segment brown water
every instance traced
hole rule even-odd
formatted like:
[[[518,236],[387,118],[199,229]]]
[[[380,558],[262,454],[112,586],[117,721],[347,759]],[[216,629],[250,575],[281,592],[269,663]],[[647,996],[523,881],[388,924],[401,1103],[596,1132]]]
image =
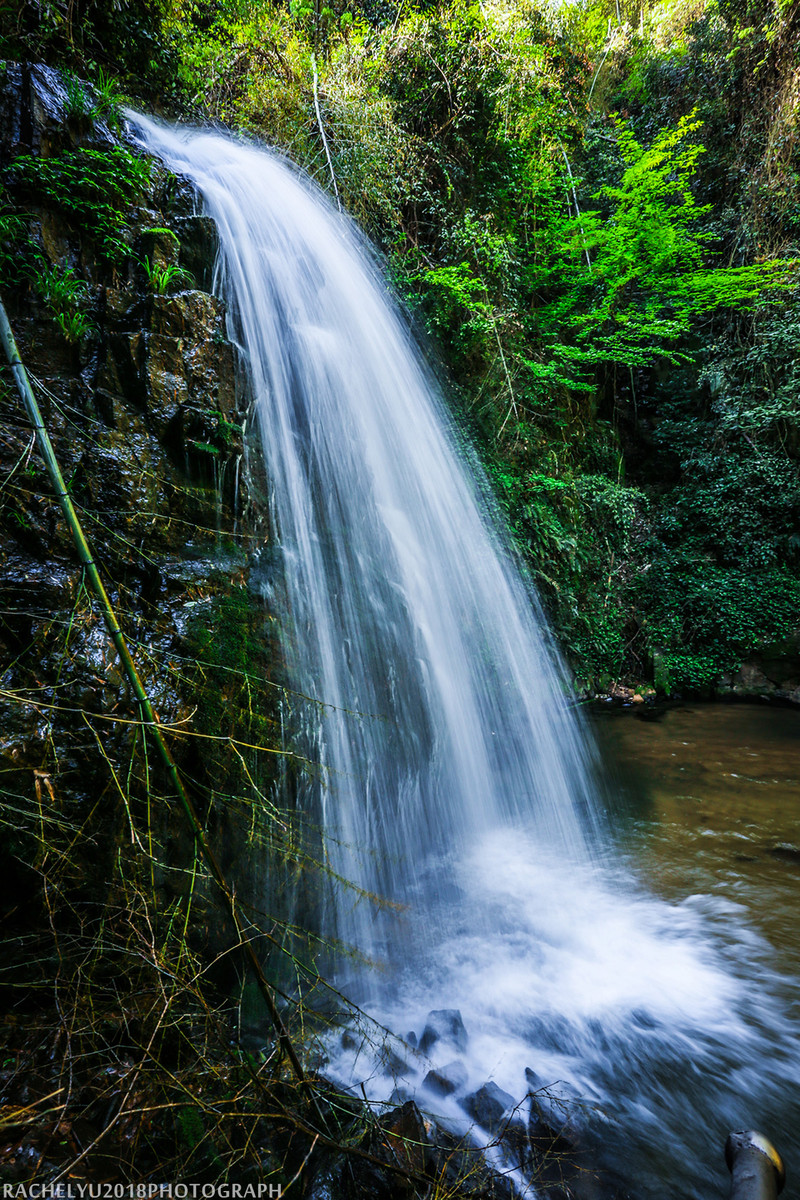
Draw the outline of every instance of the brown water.
[[[787,1049],[800,1035],[800,711],[761,705],[687,705],[667,710],[605,709],[593,713],[593,724],[612,778],[612,806],[618,810],[622,846],[634,870],[652,892],[674,905],[685,901],[704,906],[717,938],[727,945],[730,967],[751,994],[753,1026],[759,1023],[759,992],[769,993],[769,1010],[781,1013],[774,1044],[776,1059],[786,1063]],[[779,1071],[776,1086],[759,1089],[751,1085],[763,1066],[763,1079],[774,1077],[769,1024],[761,1030],[761,1047],[755,1061],[738,1061],[735,1045],[721,1072],[730,1081],[740,1073],[744,1084],[707,1135],[707,1156],[721,1154],[725,1118],[741,1127],[758,1127],[774,1140],[787,1162],[788,1180],[784,1198],[800,1197],[800,1079]],[[698,1101],[704,1082],[698,1079]],[[702,1130],[694,1140],[702,1146]],[[685,1108],[691,1121],[691,1102]]]

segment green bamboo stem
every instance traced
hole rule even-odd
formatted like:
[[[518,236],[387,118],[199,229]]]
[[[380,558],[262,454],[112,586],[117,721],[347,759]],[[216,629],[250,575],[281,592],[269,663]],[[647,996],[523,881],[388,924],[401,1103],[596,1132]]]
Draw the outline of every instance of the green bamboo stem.
[[[229,915],[236,930],[240,947],[255,977],[284,1052],[298,1081],[306,1085],[308,1081],[293,1046],[231,889],[226,880],[215,853],[207,839],[191,798],[170,750],[163,736],[158,719],[142,682],[100,575],[62,475],[58,461],[18,349],[4,305],[0,302],[0,337],[15,379],[17,389],[35,434],[38,447],[46,466],[51,483],[73,537],[80,560],[101,608],[106,626],[140,710],[142,725],[151,730],[160,756],[189,823],[201,854],[214,880],[224,896]]]

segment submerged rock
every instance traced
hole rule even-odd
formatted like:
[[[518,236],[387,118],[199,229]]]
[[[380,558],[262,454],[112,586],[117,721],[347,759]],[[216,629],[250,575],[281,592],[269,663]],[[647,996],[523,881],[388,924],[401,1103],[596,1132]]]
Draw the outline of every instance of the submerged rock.
[[[422,1053],[428,1054],[433,1046],[442,1041],[447,1042],[460,1051],[466,1050],[468,1038],[460,1011],[453,1009],[443,1009],[429,1012],[424,1029],[419,1041],[419,1048]]]
[[[461,1105],[481,1127],[496,1135],[503,1128],[505,1115],[513,1110],[515,1106],[514,1097],[504,1091],[493,1081],[489,1081],[479,1089],[465,1098]]]
[[[770,854],[774,857],[800,866],[800,848],[791,843],[779,843],[770,848]]]
[[[358,1037],[350,1030],[346,1029],[342,1034],[341,1039],[341,1045],[343,1049],[350,1050],[359,1050],[363,1043],[363,1039]]]
[[[564,1152],[577,1149],[584,1143],[586,1134],[585,1123],[581,1118],[579,1097],[563,1082],[547,1086],[531,1069],[526,1068],[525,1074],[530,1091],[529,1135],[533,1148],[540,1151],[555,1151]]]
[[[432,1147],[429,1171],[434,1177],[452,1185],[458,1195],[478,1197],[482,1200],[510,1200],[518,1194],[514,1186],[505,1174],[492,1169],[485,1160],[483,1148],[459,1127],[442,1118],[437,1118],[431,1133]]]
[[[468,1078],[467,1071],[463,1063],[457,1060],[439,1068],[433,1069],[427,1073],[423,1082],[424,1087],[443,1096],[449,1095],[465,1086]]]

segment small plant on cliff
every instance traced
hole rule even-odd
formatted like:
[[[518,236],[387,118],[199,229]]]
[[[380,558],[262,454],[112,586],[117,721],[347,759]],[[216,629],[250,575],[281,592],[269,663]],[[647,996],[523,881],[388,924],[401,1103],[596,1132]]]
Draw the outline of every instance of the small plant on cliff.
[[[120,109],[121,97],[116,80],[100,67],[93,85],[95,94],[95,100],[91,114],[95,118],[104,118],[113,129],[119,130],[121,123],[121,116]]]
[[[24,216],[2,205],[0,209],[0,277],[5,287],[15,287],[26,281],[32,264],[36,257],[37,251],[29,237],[28,224]]]
[[[59,312],[55,316],[56,323],[67,342],[72,344],[77,343],[94,330],[93,322],[82,312],[68,313]]]
[[[120,96],[116,81],[99,67],[96,79],[91,85],[87,85],[71,72],[64,72],[66,87],[65,111],[68,121],[80,123],[96,120],[106,120],[111,127],[118,130],[121,124],[120,111]]]
[[[86,283],[78,278],[72,268],[61,268],[56,265],[48,265],[39,269],[34,276],[34,287],[49,309],[64,337],[71,343],[77,343],[94,328],[85,308],[90,299],[89,289]]]
[[[66,95],[64,106],[67,120],[79,122],[92,117],[92,102],[85,89],[83,82],[71,73],[65,73]]]
[[[149,290],[155,294],[165,294],[182,285],[191,286],[194,281],[191,273],[175,264],[161,265],[151,261],[148,256],[142,261],[147,278]]]

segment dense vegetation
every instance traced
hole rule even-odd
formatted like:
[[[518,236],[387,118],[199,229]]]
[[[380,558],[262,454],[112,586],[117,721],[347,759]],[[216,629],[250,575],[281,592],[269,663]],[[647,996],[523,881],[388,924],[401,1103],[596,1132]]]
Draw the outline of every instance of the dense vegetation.
[[[795,271],[800,236],[799,115],[800,17],[786,0],[673,1],[629,7],[598,2],[553,7],[520,0],[400,5],[374,0],[351,6],[296,0],[287,8],[257,0],[176,0],[124,6],[129,24],[112,20],[97,1],[23,6],[5,53],[41,52],[101,80],[112,64],[124,88],[143,99],[217,118],[276,142],[331,190],[384,250],[393,281],[447,363],[454,401],[466,415],[577,676],[601,685],[620,678],[653,679],[663,688],[705,688],[754,650],[794,633],[800,612],[797,346],[800,288]]]

